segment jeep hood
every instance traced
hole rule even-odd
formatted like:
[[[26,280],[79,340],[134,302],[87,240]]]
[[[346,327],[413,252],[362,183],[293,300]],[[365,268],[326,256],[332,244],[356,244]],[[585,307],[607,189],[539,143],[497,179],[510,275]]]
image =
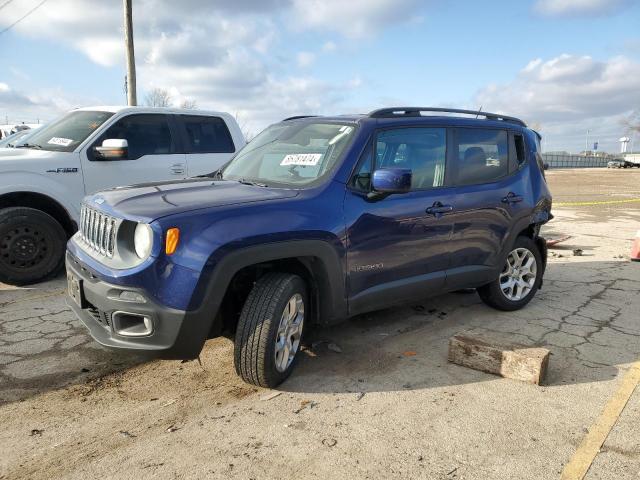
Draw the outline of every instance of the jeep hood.
[[[216,180],[209,178],[193,178],[180,181],[158,182],[119,187],[86,197],[85,203],[124,218],[147,222],[166,216],[200,209],[270,201],[295,197],[299,193],[294,190],[270,188],[244,184],[229,180]]]

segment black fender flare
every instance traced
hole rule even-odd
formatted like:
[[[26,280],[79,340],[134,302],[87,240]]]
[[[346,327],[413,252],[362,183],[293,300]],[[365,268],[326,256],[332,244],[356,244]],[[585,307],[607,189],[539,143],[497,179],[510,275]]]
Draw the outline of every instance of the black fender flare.
[[[276,260],[308,258],[316,260],[312,266],[314,277],[320,291],[320,314],[322,323],[327,323],[347,317],[347,307],[344,266],[346,257],[326,240],[292,240],[241,247],[230,245],[220,248],[213,253],[202,272],[185,317],[185,324],[181,331],[175,345],[184,345],[187,350],[178,349],[180,358],[192,358],[198,355],[212,328],[226,291],[235,275],[243,268],[258,264]]]

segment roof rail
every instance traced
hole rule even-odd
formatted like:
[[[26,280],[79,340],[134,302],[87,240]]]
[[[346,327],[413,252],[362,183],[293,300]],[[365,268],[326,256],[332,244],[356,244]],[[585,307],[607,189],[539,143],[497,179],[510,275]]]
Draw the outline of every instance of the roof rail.
[[[297,116],[293,116],[286,118],[282,120],[283,122],[285,121],[301,119],[306,118],[310,118],[317,117],[317,115],[299,115]]]
[[[422,107],[389,107],[391,108],[376,109],[367,115],[372,118],[376,118],[411,117],[417,117],[421,116],[421,112],[431,112],[454,113],[482,116],[489,120],[494,120],[511,122],[526,127],[526,123],[518,118],[489,112],[469,110],[444,108]]]

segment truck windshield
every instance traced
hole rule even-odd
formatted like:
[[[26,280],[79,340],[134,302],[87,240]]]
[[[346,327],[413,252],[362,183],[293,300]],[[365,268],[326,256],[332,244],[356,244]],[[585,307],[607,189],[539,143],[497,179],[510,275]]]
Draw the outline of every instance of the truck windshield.
[[[221,172],[222,178],[269,186],[301,188],[320,183],[337,164],[356,129],[356,125],[343,123],[299,122],[283,122],[270,126],[244,147]]]
[[[17,142],[15,148],[30,148],[46,150],[71,152],[108,119],[113,116],[113,112],[91,111],[75,111],[67,114],[58,120],[51,123],[45,126]]]

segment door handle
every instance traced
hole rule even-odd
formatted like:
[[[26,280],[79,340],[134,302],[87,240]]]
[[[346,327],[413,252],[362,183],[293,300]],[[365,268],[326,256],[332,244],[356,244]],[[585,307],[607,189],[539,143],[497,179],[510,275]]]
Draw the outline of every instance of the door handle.
[[[177,175],[180,174],[184,174],[185,172],[185,168],[184,164],[175,164],[171,165],[170,169],[172,173]]]
[[[523,201],[523,197],[512,192],[509,192],[506,196],[502,198],[502,202],[505,203],[511,204],[512,203],[517,203]]]
[[[434,206],[429,207],[426,209],[426,213],[429,214],[435,215],[437,216],[453,210],[453,206],[449,205],[444,205],[440,202],[436,202],[432,205]]]

